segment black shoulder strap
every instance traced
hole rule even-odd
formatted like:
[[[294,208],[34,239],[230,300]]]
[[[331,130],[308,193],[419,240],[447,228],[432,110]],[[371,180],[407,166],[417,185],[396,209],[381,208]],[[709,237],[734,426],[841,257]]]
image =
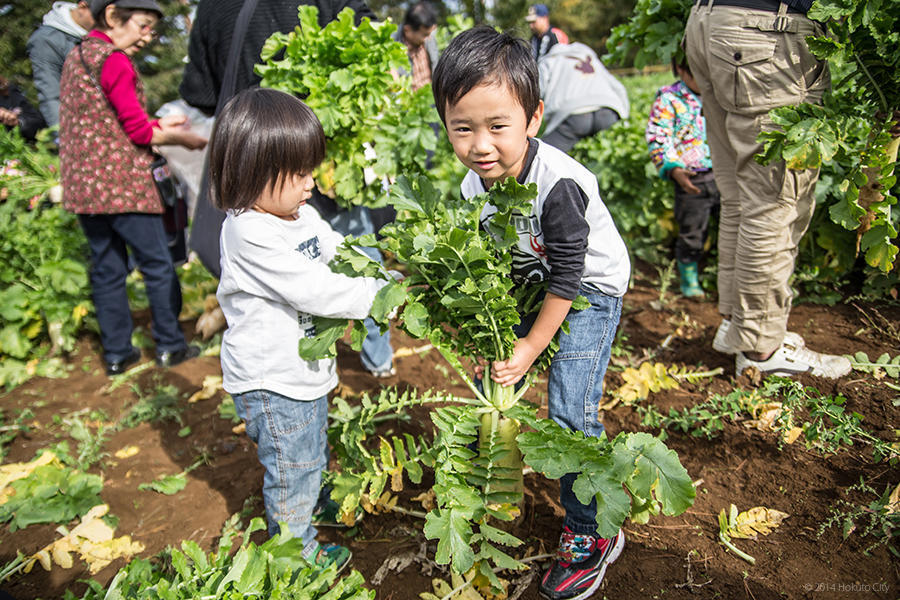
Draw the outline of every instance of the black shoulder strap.
[[[238,16],[233,33],[228,60],[219,95],[215,112],[218,115],[224,105],[235,93],[238,63],[250,21],[257,4],[257,0],[245,0]]]

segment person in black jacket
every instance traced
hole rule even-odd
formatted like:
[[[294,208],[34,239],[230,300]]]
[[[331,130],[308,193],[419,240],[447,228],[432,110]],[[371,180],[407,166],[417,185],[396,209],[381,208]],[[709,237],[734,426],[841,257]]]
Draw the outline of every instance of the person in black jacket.
[[[28,100],[15,85],[11,84],[5,77],[0,76],[0,120],[7,130],[18,127],[22,136],[28,140],[33,141],[37,132],[47,126],[44,119],[40,113]]]

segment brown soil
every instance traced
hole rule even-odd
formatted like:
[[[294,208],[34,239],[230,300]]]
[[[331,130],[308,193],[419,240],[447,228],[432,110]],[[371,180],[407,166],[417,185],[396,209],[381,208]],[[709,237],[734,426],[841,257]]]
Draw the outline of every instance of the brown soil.
[[[844,491],[862,478],[879,492],[898,483],[898,471],[884,463],[875,464],[865,443],[827,457],[796,444],[779,449],[775,434],[728,423],[720,436],[711,440],[671,431],[666,443],[676,451],[694,481],[701,480],[694,506],[679,517],[654,517],[647,525],[625,524],[627,543],[621,558],[609,570],[597,597],[631,600],[654,598],[730,599],[809,598],[900,598],[900,564],[883,545],[865,552],[877,539],[853,534],[844,540],[838,527],[818,533],[839,498],[867,504],[874,498]],[[183,425],[172,421],[143,425],[116,434],[103,447],[110,455],[91,471],[104,474],[103,497],[119,520],[117,535],[128,533],[146,546],[145,557],[190,538],[211,551],[226,518],[246,507],[261,517],[261,469],[252,443],[218,415],[221,392],[212,398],[183,406]],[[709,349],[719,319],[714,304],[670,297],[660,306],[655,286],[640,278],[626,297],[622,325],[635,365],[646,351],[665,363],[725,369],[725,373],[706,383],[654,394],[649,398],[663,413],[701,401],[711,394],[753,385],[745,376],[734,382],[732,360]],[[137,397],[128,385],[108,394],[95,339],[85,338],[70,360],[73,367],[67,379],[35,379],[1,399],[7,415],[30,406],[36,415],[33,431],[14,440],[6,462],[31,460],[37,450],[61,439],[66,434],[53,418],[85,409],[102,409],[114,421]],[[817,349],[837,353],[865,351],[872,357],[899,352],[897,342],[866,323],[855,307],[803,305],[794,308],[789,325]],[[354,553],[353,564],[370,582],[387,558],[417,553],[423,542],[420,520],[396,514],[369,515],[354,531],[323,530],[323,537],[349,545]],[[856,372],[836,382],[803,376],[802,381],[824,393],[846,395],[848,409],[865,415],[864,427],[890,442],[900,426],[900,409],[893,402],[899,394],[867,375]],[[553,552],[561,523],[557,484],[530,473],[526,478],[525,512],[515,533],[526,542],[525,556]],[[737,540],[736,545],[758,559],[754,567],[727,551],[717,541],[717,513],[732,503],[743,510],[762,504],[791,514],[777,531],[756,540]],[[67,589],[81,596],[88,571],[77,565],[71,569],[36,570],[0,585],[19,600],[60,598]],[[466,392],[440,357],[433,351],[397,359],[398,375],[385,384]],[[217,358],[201,358],[167,371],[151,369],[136,377],[134,383],[145,391],[161,384],[174,384],[186,397],[200,388],[205,376],[220,372]],[[414,600],[441,571],[420,558],[398,573],[388,573],[376,588],[379,599]],[[34,525],[14,533],[0,526],[0,566],[15,558],[16,550],[31,554],[55,539],[54,525]],[[342,347],[338,360],[345,394],[378,389],[382,382],[367,375],[352,352]],[[137,489],[138,484],[185,469],[205,453],[209,461],[190,473],[187,488],[172,497]],[[640,417],[632,408],[617,406],[602,417],[610,433],[642,430]],[[537,600],[539,568],[517,581],[530,583],[520,598]],[[608,390],[621,385],[621,370],[614,363],[606,380]],[[141,449],[136,456],[119,460],[112,453],[133,443]],[[105,585],[122,565],[120,560],[94,577]],[[421,510],[410,498],[423,490],[409,484],[400,503]],[[395,331],[394,348],[423,345]],[[900,309],[879,306],[881,315],[900,324]],[[425,415],[415,411],[411,427],[430,424]],[[183,438],[177,432],[188,425],[193,433]],[[541,402],[541,389],[535,389],[530,399]],[[434,558],[434,546],[429,544],[427,557]]]

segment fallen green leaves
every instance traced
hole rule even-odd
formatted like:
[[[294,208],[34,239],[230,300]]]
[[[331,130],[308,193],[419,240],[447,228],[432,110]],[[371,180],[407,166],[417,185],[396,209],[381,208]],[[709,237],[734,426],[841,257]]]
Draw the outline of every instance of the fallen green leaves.
[[[882,379],[886,377],[894,379],[900,378],[900,354],[892,358],[888,353],[884,353],[874,360],[869,358],[867,353],[861,351],[851,355],[845,355],[851,362],[852,368],[856,370],[871,374],[876,379]]]
[[[29,463],[17,463],[0,467],[0,522],[8,522],[11,532],[35,523],[65,523],[88,512],[92,507],[102,503],[99,495],[103,483],[99,476],[85,473],[64,466],[52,452],[45,450],[42,455]]]

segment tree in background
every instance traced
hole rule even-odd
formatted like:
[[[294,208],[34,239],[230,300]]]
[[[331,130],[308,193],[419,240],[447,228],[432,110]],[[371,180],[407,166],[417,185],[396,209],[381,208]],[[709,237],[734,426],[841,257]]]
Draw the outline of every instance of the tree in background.
[[[51,7],[52,3],[45,0],[16,0],[15,2],[7,3],[0,2],[0,21],[2,21],[3,33],[0,37],[0,62],[3,66],[3,74],[25,94],[36,105],[37,96],[31,79],[31,66],[26,50],[26,43],[30,35],[42,23],[42,17]]]
[[[183,59],[186,55],[188,32],[184,18],[197,0],[161,0],[160,4],[166,15],[157,26],[158,40],[149,48],[135,59],[145,85],[149,109],[152,114],[162,103],[178,98],[178,89],[184,65]],[[43,15],[51,9],[52,2],[45,0],[17,0],[11,3],[0,3],[0,18],[3,24],[3,34],[0,38],[0,64],[5,65],[3,74],[22,91],[31,101],[36,103],[37,97],[32,80],[31,66],[26,50],[26,43],[32,33],[42,22]]]
[[[546,4],[550,11],[550,20],[553,25],[563,30],[569,37],[570,41],[583,43],[593,48],[601,54],[612,28],[627,21],[631,16],[636,0],[504,0],[503,2],[495,1],[490,9],[490,21],[502,29],[511,31],[519,37],[526,39],[532,37],[524,18],[529,6],[538,2]]]

